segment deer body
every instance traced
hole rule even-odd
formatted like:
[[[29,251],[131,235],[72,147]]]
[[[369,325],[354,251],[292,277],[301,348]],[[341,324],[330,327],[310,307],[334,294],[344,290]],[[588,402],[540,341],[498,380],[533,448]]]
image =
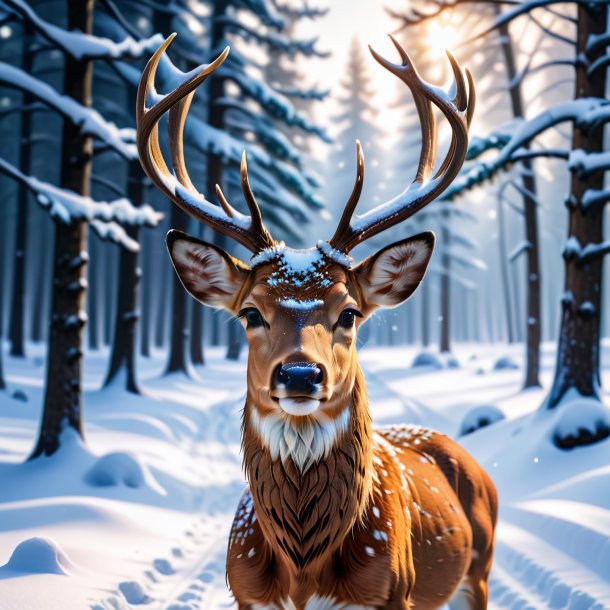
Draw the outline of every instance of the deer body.
[[[489,477],[465,451],[447,437],[419,427],[402,426],[373,431],[365,384],[355,349],[358,328],[377,308],[398,306],[412,294],[422,280],[434,248],[434,234],[423,233],[387,246],[358,264],[347,254],[354,246],[413,215],[445,190],[459,171],[466,155],[469,125],[474,109],[474,86],[467,72],[467,84],[457,62],[449,55],[456,82],[452,97],[420,79],[404,50],[394,41],[403,63],[396,66],[372,52],[376,60],[406,83],[413,95],[422,127],[422,149],[415,179],[399,196],[351,221],[362,187],[365,163],[358,143],[356,183],[333,237],[308,250],[296,250],[274,240],[266,227],[249,183],[245,153],[240,168],[243,195],[250,213],[247,217],[234,208],[217,187],[219,207],[206,200],[193,186],[185,165],[182,132],[194,90],[226,59],[228,48],[213,62],[181,76],[181,84],[166,96],[151,95],[156,68],[171,36],[152,57],[143,73],[138,92],[137,113],[138,150],[144,171],[165,195],[190,215],[241,243],[254,254],[248,262],[238,260],[215,246],[173,230],[166,242],[172,262],[186,290],[203,304],[223,308],[242,320],[249,343],[248,389],[242,424],[242,448],[249,487],[242,499],[231,530],[227,566],[228,580],[240,610],[409,610],[434,610],[449,602],[453,610],[486,610],[487,581],[492,559],[497,506],[496,491]],[[452,141],[445,159],[436,169],[436,121],[432,103],[439,108],[452,127]],[[168,170],[158,140],[158,121],[167,110],[173,171]]]

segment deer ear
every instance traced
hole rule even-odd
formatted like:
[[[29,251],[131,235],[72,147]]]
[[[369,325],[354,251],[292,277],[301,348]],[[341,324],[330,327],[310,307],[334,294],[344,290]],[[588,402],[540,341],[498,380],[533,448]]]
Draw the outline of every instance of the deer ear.
[[[402,303],[410,297],[423,279],[434,249],[435,237],[433,232],[426,232],[393,244],[366,259],[354,269],[366,305],[372,309],[379,307],[394,307]]]
[[[249,272],[247,265],[238,259],[234,258],[215,246],[199,240],[180,231],[172,230],[166,236],[166,244],[174,267],[185,289],[196,299],[205,305],[230,309],[232,301],[248,276]]]

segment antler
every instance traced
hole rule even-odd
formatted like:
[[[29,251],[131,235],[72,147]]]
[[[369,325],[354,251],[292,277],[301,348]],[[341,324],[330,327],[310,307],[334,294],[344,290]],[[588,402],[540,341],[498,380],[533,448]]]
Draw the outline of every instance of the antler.
[[[184,158],[183,133],[186,119],[195,90],[223,63],[229,52],[228,46],[211,64],[200,66],[191,72],[183,74],[183,82],[167,95],[159,96],[154,89],[155,74],[162,55],[174,38],[172,33],[150,59],[144,70],[138,87],[136,116],[137,128],[137,143],[140,160],[145,173],[164,194],[184,211],[201,222],[234,239],[255,253],[275,244],[275,242],[263,224],[260,210],[249,184],[245,150],[242,157],[240,172],[243,193],[250,212],[250,217],[245,216],[230,205],[217,184],[216,191],[222,207],[214,205],[195,189],[189,177]],[[169,109],[169,123],[168,127],[173,173],[168,169],[159,145],[158,124],[161,118]],[[153,101],[153,106],[147,107],[147,97]]]
[[[358,166],[356,184],[334,235],[328,243],[334,248],[346,253],[363,241],[384,230],[409,218],[440,195],[456,177],[464,162],[468,145],[468,131],[475,105],[475,91],[471,74],[466,70],[468,85],[467,91],[461,69],[451,54],[447,52],[455,80],[455,95],[451,98],[442,90],[432,86],[421,79],[407,54],[398,42],[390,36],[401,57],[402,65],[396,65],[386,60],[369,47],[373,56],[381,65],[400,78],[411,90],[420,120],[422,135],[422,147],[415,179],[401,194],[350,222],[362,188],[363,166],[362,151],[358,142]],[[432,104],[438,107],[450,123],[452,130],[452,139],[446,156],[435,175],[430,179],[436,163],[437,147],[437,126]]]

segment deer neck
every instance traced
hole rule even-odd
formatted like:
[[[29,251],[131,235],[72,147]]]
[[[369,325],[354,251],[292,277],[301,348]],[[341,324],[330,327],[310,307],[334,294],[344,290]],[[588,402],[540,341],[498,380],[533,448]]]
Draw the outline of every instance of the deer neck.
[[[261,417],[255,407],[247,404],[244,413],[242,442],[244,454],[244,464],[260,526],[269,545],[284,557],[289,568],[300,572],[320,569],[359,519],[363,516],[371,493],[373,472],[372,430],[365,384],[362,372],[358,366],[353,389],[346,402],[345,409],[335,421],[310,418],[303,422],[290,422],[280,414]]]

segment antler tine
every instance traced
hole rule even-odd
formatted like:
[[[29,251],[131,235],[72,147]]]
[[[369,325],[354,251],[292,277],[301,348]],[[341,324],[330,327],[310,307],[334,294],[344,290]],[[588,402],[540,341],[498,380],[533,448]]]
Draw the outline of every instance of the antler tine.
[[[341,226],[341,235],[338,229],[329,243],[335,248],[347,253],[358,244],[378,233],[409,218],[440,195],[456,177],[465,159],[468,143],[468,129],[473,116],[475,101],[474,85],[471,74],[466,70],[467,88],[462,70],[452,55],[448,54],[455,80],[455,93],[451,97],[444,91],[428,84],[420,77],[406,52],[394,38],[390,36],[402,60],[402,65],[393,64],[371,49],[372,55],[381,65],[401,79],[411,90],[421,124],[422,148],[415,179],[400,195],[357,218],[352,224]],[[438,108],[449,122],[452,130],[452,139],[447,153],[437,172],[431,177],[436,162],[437,146],[437,127],[432,104]]]
[[[255,253],[275,243],[263,225],[259,209],[250,219],[232,208],[220,190],[219,198],[221,207],[212,204],[196,190],[189,177],[184,158],[183,132],[186,119],[195,90],[223,63],[229,52],[228,47],[212,62],[182,76],[182,82],[167,95],[159,96],[154,90],[156,70],[163,54],[176,35],[172,34],[159,48],[150,59],[143,72],[138,89],[136,114],[138,151],[143,169],[155,185],[172,201],[191,216],[218,231],[234,239]],[[161,118],[169,110],[169,137],[173,171],[175,175],[168,169],[159,145],[158,124]],[[146,101],[151,96],[153,103],[149,108]],[[252,214],[253,209],[249,201],[247,202]]]
[[[361,195],[363,185],[365,164],[364,166],[364,157],[361,143],[357,139],[356,143],[357,155],[357,167],[355,183],[351,194],[346,205],[334,235],[329,242],[334,249],[336,243],[338,243],[344,233],[349,230],[351,219]]]
[[[267,246],[273,245],[273,239],[267,230],[264,226],[260,209],[252,190],[249,181],[247,165],[247,157],[245,149],[242,154],[240,169],[240,177],[243,194],[250,212],[252,226],[252,230],[256,232],[267,244]]]

